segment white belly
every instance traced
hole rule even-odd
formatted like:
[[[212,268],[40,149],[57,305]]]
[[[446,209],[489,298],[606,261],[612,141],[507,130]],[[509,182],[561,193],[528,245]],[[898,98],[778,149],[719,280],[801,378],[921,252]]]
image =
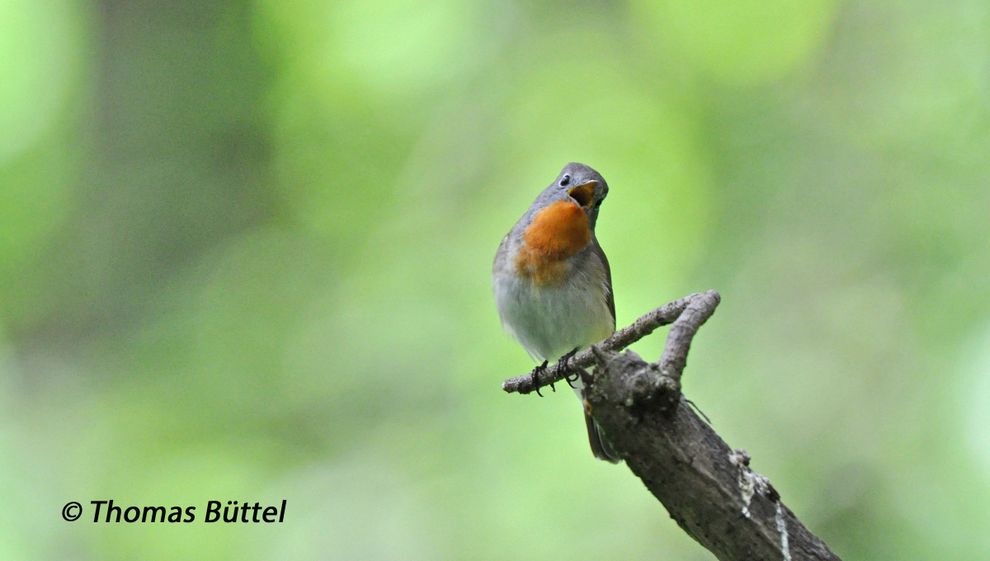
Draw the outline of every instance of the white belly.
[[[515,275],[497,274],[494,280],[494,289],[497,306],[504,326],[524,347],[535,358],[541,360],[553,360],[577,347],[582,347],[595,343],[611,334],[614,328],[614,321],[606,301],[605,276],[594,274],[572,274],[564,284],[549,286],[537,286],[527,278]]]

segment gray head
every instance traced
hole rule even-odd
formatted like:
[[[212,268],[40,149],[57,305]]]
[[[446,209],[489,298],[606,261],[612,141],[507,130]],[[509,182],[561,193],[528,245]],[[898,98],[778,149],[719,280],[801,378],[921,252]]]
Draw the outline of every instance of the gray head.
[[[607,183],[599,173],[590,167],[581,163],[571,162],[566,165],[554,181],[538,197],[534,208],[541,208],[557,200],[572,200],[582,207],[589,217],[590,225],[594,228],[600,206],[607,195],[608,191]]]

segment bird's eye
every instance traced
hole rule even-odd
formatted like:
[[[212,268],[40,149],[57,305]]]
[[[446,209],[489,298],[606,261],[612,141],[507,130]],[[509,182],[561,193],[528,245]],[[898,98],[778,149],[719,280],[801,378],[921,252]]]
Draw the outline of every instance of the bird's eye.
[[[571,177],[570,175],[566,174],[561,178],[561,179],[559,183],[560,186],[566,186],[570,183]]]

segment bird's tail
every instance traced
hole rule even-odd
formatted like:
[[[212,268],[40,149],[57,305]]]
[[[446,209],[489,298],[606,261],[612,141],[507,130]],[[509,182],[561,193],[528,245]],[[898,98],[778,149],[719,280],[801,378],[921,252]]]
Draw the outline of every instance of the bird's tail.
[[[621,462],[621,458],[606,438],[602,430],[589,414],[585,411],[585,418],[589,440],[592,452],[596,458],[613,463]]]

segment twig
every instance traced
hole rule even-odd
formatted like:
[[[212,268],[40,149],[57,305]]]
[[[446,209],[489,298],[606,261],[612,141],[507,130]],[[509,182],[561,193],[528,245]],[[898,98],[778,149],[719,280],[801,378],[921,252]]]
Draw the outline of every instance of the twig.
[[[670,358],[664,363],[670,371],[670,377],[678,382],[685,364],[691,338],[701,324],[711,316],[720,300],[719,294],[713,290],[702,293],[695,293],[669,303],[653,310],[642,316],[629,326],[618,331],[603,341],[595,345],[600,352],[611,353],[621,350],[649,334],[661,326],[677,322],[668,335],[668,348],[664,353],[665,358],[671,349]],[[539,374],[535,384],[533,378],[529,373],[503,381],[502,387],[505,392],[525,394],[563,379],[568,373],[555,364]],[[589,348],[581,351],[571,358],[569,365],[576,368],[586,368],[596,363],[596,358],[593,350]]]
[[[692,339],[697,331],[712,315],[720,302],[720,296],[714,289],[706,292],[689,296],[688,304],[671,327],[668,334],[665,347],[660,359],[659,367],[662,374],[671,378],[679,384],[685,366]]]

